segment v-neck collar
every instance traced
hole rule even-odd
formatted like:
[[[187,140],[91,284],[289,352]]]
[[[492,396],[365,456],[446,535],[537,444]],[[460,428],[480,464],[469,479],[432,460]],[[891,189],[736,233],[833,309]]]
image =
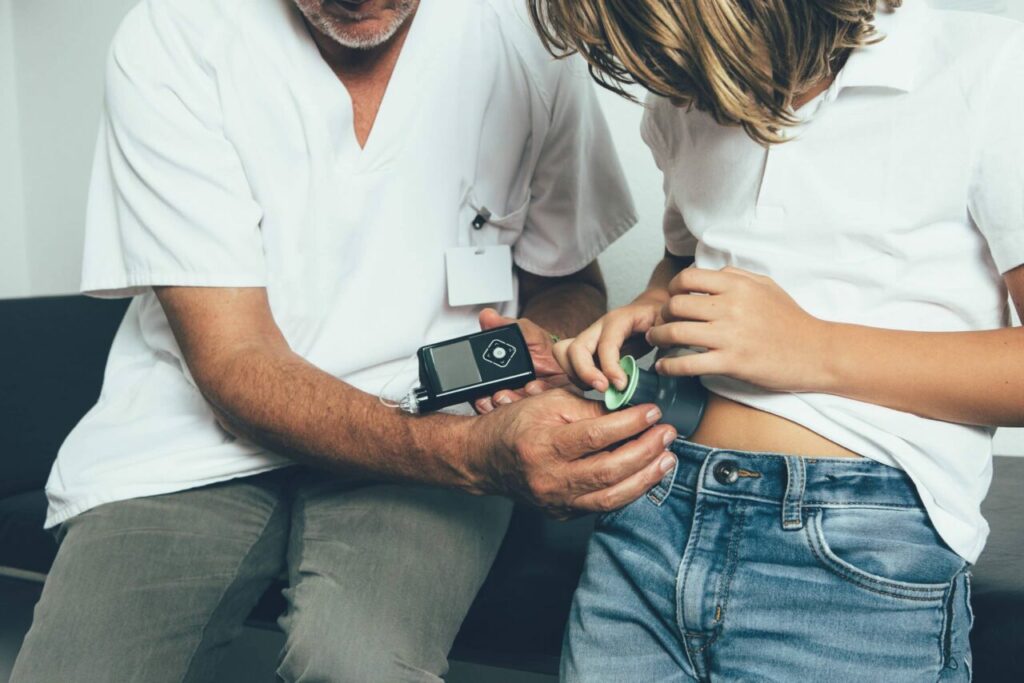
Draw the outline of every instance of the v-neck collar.
[[[347,88],[323,57],[307,24],[300,14],[299,19],[304,30],[300,36],[308,75],[307,82],[315,100],[324,107],[324,122],[329,131],[329,138],[338,155],[338,163],[357,174],[382,169],[395,160],[405,145],[412,118],[417,113],[419,94],[429,81],[425,74],[436,51],[429,48],[440,37],[430,28],[435,3],[431,0],[422,0],[410,27],[383,96],[372,128],[364,146],[360,147],[355,131],[353,103]]]

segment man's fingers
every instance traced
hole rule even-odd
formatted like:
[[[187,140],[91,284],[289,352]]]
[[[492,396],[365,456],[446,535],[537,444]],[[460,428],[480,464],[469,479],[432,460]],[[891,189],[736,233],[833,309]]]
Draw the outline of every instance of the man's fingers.
[[[650,429],[639,437],[623,444],[614,450],[578,460],[567,466],[567,477],[572,483],[572,491],[580,495],[609,488],[632,476],[649,465],[651,461],[662,456],[676,437],[675,429],[667,425],[660,425]]]
[[[553,444],[558,452],[568,460],[575,460],[586,455],[605,450],[613,444],[624,441],[639,434],[661,419],[661,411],[652,404],[647,404],[593,418],[579,420],[560,428],[554,433]]]
[[[484,308],[479,315],[479,323],[482,330],[487,330],[515,323],[515,319],[505,317],[492,308]]]
[[[477,413],[482,415],[490,413],[495,409],[491,398],[484,397],[474,402],[474,407]]]
[[[532,381],[526,385],[523,389],[528,396],[535,396],[553,389],[564,388],[575,391],[579,391],[565,373],[555,375]]]
[[[640,471],[610,487],[582,495],[573,501],[573,508],[594,512],[609,512],[623,507],[636,500],[659,483],[677,463],[675,456],[667,452],[663,456],[656,458]]]
[[[498,406],[508,405],[521,400],[527,397],[526,391],[520,390],[503,390],[496,393],[493,397],[494,404]]]

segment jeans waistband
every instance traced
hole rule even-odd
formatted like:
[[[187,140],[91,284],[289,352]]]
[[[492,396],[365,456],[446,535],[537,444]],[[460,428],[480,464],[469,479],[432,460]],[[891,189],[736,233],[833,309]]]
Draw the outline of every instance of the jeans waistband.
[[[913,483],[903,471],[866,459],[844,458],[809,458],[793,455],[717,449],[678,439],[670,446],[678,459],[678,465],[650,494],[651,499],[660,504],[674,487],[702,493],[744,498],[782,505],[783,525],[789,528],[802,528],[802,507],[828,507],[922,508],[921,503]]]

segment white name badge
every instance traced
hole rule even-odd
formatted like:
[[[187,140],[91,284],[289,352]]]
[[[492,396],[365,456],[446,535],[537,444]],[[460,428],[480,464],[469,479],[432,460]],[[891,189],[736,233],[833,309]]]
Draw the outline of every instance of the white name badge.
[[[452,248],[446,249],[446,262],[449,305],[453,307],[504,302],[514,299],[513,270],[511,249],[507,244],[486,246]]]

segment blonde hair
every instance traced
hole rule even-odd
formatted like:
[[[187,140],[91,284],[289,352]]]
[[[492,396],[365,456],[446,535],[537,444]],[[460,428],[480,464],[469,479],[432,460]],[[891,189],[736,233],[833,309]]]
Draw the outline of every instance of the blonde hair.
[[[592,75],[599,84],[631,100],[627,87],[638,83],[649,91],[708,112],[720,124],[742,126],[752,138],[766,145],[783,141],[782,128],[796,124],[792,111],[794,98],[835,75],[853,49],[879,40],[872,22],[880,0],[529,0],[532,17],[548,50],[558,57],[578,52],[588,61]],[[885,0],[893,10],[904,0]]]

